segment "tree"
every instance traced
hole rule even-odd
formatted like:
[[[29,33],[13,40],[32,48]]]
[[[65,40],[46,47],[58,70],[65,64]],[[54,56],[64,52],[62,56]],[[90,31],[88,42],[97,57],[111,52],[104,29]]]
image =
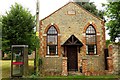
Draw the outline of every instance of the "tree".
[[[108,45],[112,43],[111,42],[110,40],[106,40],[106,47],[110,46]]]
[[[3,52],[8,51],[6,50],[10,51],[11,44],[12,45],[28,45],[29,53],[30,53],[37,47],[39,47],[39,40],[35,35],[34,26],[35,28],[35,17],[33,16],[32,15],[28,10],[28,9],[23,8],[20,4],[15,3],[15,5],[12,5],[10,11],[5,13],[7,14],[4,17],[3,15],[2,24],[3,24],[2,27],[2,38],[3,46],[2,44],[3,50]]]
[[[9,40],[8,40],[4,38],[2,38],[2,34],[3,36],[2,31],[2,25],[3,27],[2,22],[2,16],[0,16],[0,35],[1,33],[0,38],[1,44],[0,42],[1,49],[2,51],[8,53],[10,49],[9,45],[8,47]],[[3,54],[2,56],[4,56]],[[2,46],[3,45],[5,46]]]
[[[119,34],[120,34],[120,0],[119,1],[119,2],[109,2],[109,4],[106,4],[106,14],[109,19],[110,19],[107,24],[107,28],[109,31],[110,39],[111,41],[115,41],[115,39],[118,35]]]
[[[2,18],[0,14],[0,51],[2,48],[2,42],[1,44],[2,38]]]
[[[103,15],[104,11],[100,10],[97,9],[94,3],[95,2],[79,2],[79,0],[74,0],[77,4],[81,6],[88,11],[93,14],[103,19],[105,18],[103,16],[104,14]],[[88,1],[89,1],[90,0],[88,0]]]
[[[2,16],[0,14],[0,33],[2,33]]]

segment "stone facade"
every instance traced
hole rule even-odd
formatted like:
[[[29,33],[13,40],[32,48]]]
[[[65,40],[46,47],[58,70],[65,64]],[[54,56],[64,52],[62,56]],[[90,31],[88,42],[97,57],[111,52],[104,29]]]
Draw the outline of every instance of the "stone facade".
[[[112,44],[110,44],[108,48],[109,54],[108,64],[109,68],[108,71],[112,73],[113,74],[119,74],[120,76],[120,44],[114,43]]]
[[[42,58],[42,64],[43,62],[42,66],[42,70],[41,68],[42,72],[43,76],[53,75],[51,76],[57,75],[61,75],[62,73],[62,57],[44,57],[46,58]]]
[[[63,59],[63,54],[67,53],[65,47],[62,46],[68,38],[70,38],[71,35],[73,35],[84,45],[81,47],[77,47],[77,64],[78,72],[80,72],[80,68],[82,65],[82,73],[85,75],[100,75],[104,74],[105,67],[104,58],[105,39],[105,33],[104,22],[99,18],[98,18],[81,7],[75,3],[71,2],[70,2],[59,9],[50,15],[40,21],[40,34],[39,32],[40,38],[40,53],[39,51],[41,58],[42,56],[43,62],[43,72],[47,72],[49,73],[50,71],[53,72],[57,71],[62,74],[60,75],[65,75],[69,74],[66,72],[69,70],[66,70],[68,66],[67,65],[67,60]],[[58,33],[58,55],[56,56],[50,56],[46,55],[47,51],[47,42],[46,44],[47,36],[47,31],[51,25],[54,25]],[[96,55],[86,55],[86,32],[85,34],[87,27],[92,24],[96,31],[97,48]],[[53,69],[54,67],[54,71]]]

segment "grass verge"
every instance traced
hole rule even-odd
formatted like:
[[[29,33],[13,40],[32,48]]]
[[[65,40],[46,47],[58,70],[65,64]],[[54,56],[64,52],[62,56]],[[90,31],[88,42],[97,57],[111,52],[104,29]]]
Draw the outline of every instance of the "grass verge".
[[[44,80],[49,79],[59,79],[57,78],[62,79],[70,79],[68,80],[81,79],[79,78],[84,79],[93,79],[94,77],[95,80],[98,79],[106,79],[113,80],[115,78],[118,80],[120,79],[120,76],[116,75],[112,75],[98,76],[79,76],[75,75],[73,76],[50,76],[42,77],[38,77],[34,76],[33,78],[36,80],[39,79],[37,80],[42,79],[46,79]],[[2,78],[10,78],[10,73],[11,61],[9,60],[2,60]],[[34,61],[33,60],[29,60],[29,73],[31,76],[34,72]],[[29,80],[30,80],[29,76],[28,79]]]

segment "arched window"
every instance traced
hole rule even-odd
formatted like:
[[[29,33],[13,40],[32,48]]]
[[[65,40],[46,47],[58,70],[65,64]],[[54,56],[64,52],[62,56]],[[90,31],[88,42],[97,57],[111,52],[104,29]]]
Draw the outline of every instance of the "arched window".
[[[57,55],[58,53],[57,52],[58,40],[57,36],[58,38],[58,34],[57,31],[53,25],[48,29],[47,36],[47,55]]]
[[[96,51],[96,32],[93,26],[91,25],[90,24],[86,31],[86,46],[87,46],[86,50],[87,54],[97,54]]]

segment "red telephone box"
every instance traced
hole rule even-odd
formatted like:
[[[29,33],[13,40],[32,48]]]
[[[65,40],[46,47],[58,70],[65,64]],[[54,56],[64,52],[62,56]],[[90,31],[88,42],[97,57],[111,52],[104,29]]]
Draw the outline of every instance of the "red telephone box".
[[[12,45],[11,48],[12,52],[11,65],[11,77],[18,77],[27,76],[28,72],[28,45]]]

